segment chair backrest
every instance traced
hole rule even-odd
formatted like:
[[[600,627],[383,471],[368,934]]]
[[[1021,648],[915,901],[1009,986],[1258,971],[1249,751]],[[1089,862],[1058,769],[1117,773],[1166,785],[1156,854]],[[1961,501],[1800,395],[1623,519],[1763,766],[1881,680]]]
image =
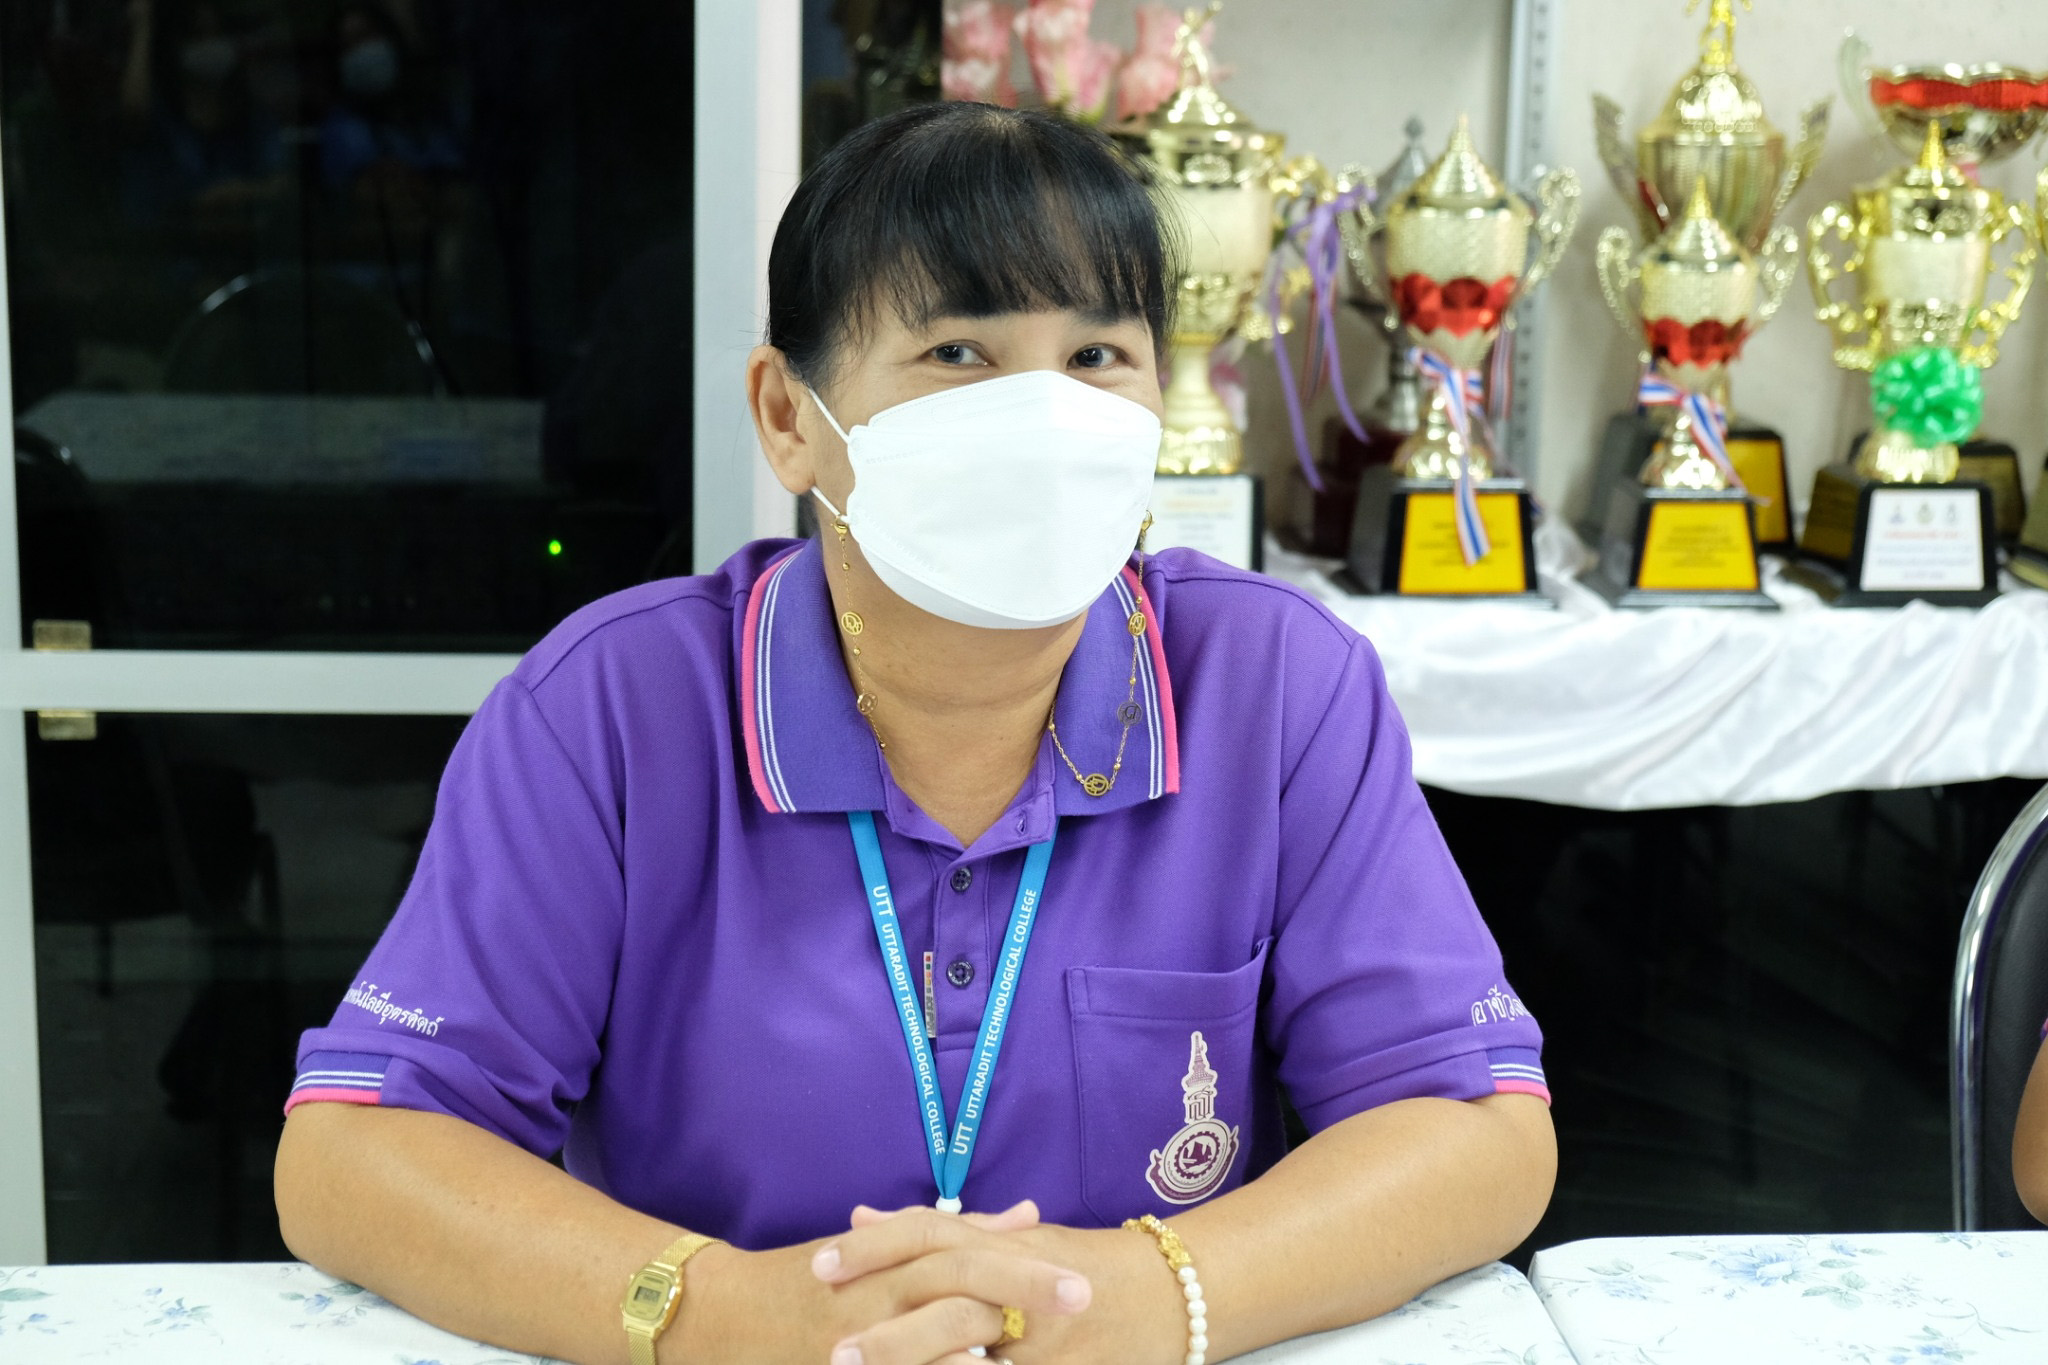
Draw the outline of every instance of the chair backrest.
[[[1996,848],[1971,897],[1958,948],[1951,1016],[1952,1171],[1955,1225],[1960,1230],[2038,1227],[2018,1198],[2011,1167],[2011,1145],[2021,1098],[2048,1016],[2048,786],[2023,809]]]

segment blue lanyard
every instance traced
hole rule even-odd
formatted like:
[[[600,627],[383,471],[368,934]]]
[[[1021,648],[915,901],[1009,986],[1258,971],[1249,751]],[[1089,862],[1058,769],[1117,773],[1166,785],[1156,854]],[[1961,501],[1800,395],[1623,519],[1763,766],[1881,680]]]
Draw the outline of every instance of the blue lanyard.
[[[933,1053],[909,969],[908,958],[873,817],[870,812],[851,812],[848,816],[872,916],[917,1087],[919,1104],[941,1210],[958,1213],[986,1102],[1044,888],[1054,841],[1052,836],[1028,849],[1024,870],[987,1001],[966,1086],[950,1131],[946,1123]]]

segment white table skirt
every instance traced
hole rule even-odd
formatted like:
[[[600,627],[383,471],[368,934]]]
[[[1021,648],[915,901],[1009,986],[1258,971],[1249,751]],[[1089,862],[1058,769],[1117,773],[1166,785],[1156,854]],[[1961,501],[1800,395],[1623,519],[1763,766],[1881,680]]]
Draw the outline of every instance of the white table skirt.
[[[474,1343],[433,1328],[372,1294],[297,1263],[0,1268],[0,1360],[10,1365],[64,1365],[103,1358],[166,1365],[545,1365],[545,1360]],[[1364,1325],[1303,1339],[1241,1358],[1250,1365],[1466,1365],[1470,1362],[1514,1362],[1518,1365],[1572,1365],[1571,1357],[1524,1277],[1497,1263],[1444,1282],[1400,1309]]]
[[[1530,1272],[1534,1286],[1580,1365],[1778,1365],[1782,1362],[1838,1362],[1866,1365],[2035,1365],[2048,1360],[2048,1231],[2010,1233],[1604,1239],[1577,1242],[1537,1253]]]
[[[1327,577],[1331,564],[1268,546],[1267,571],[1306,589],[1375,643],[1411,734],[1418,780],[1466,794],[1517,797],[1609,810],[1799,801],[1832,792],[1925,786],[2002,776],[2048,777],[2048,709],[2039,690],[2048,673],[2048,594],[2006,580],[2008,592],[1980,611],[1952,608],[1830,609],[1767,562],[1766,589],[1782,606],[1779,612],[1691,609],[1618,611],[1571,577],[1585,550],[1553,523],[1539,532],[1539,555],[1556,611],[1499,601],[1452,602],[1348,595]]]

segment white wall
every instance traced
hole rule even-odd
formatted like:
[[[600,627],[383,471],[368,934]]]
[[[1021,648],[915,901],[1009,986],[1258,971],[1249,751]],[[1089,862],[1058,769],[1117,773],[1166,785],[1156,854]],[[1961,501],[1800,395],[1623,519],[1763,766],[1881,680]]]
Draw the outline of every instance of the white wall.
[[[1471,111],[1483,153],[1498,167],[1503,163],[1509,8],[1505,0],[1233,0],[1218,22],[1218,60],[1235,69],[1223,90],[1247,114],[1333,166],[1356,160],[1380,166],[1398,149],[1400,125],[1411,112],[1424,117],[1430,143],[1439,148],[1457,111]],[[1702,16],[1685,16],[1682,0],[1553,0],[1557,37],[1549,163],[1574,167],[1585,185],[1584,217],[1570,253],[1546,289],[1538,489],[1547,502],[1576,512],[1584,500],[1592,449],[1606,416],[1628,403],[1636,375],[1634,345],[1609,318],[1595,279],[1592,250],[1602,227],[1635,222],[1598,163],[1591,121],[1591,93],[1607,93],[1628,109],[1630,134],[1655,115],[1678,76],[1696,60]],[[1850,24],[1868,37],[1880,62],[1997,60],[2039,66],[2048,50],[2048,5],[2038,0],[1760,0],[1738,32],[1738,62],[1757,84],[1773,121],[1791,135],[1802,108],[1836,89],[1835,51]],[[1736,374],[1735,396],[1745,415],[1775,424],[1789,439],[1795,500],[1803,504],[1814,467],[1838,456],[1847,438],[1867,423],[1867,383],[1833,368],[1827,334],[1813,318],[1803,269],[1783,312],[1751,345]],[[2048,393],[2039,381],[2048,352],[2048,289],[2016,327],[1999,366],[1987,376],[1986,433],[2015,441],[2032,471],[2048,443]],[[1813,178],[1783,219],[1802,227],[1811,213],[1903,160],[1836,99],[1828,147]],[[1263,468],[1280,471],[1293,458],[1269,356],[1253,356],[1252,445]],[[1986,172],[1986,184],[2029,197],[2039,153],[2031,149]],[[1127,45],[1133,40],[1132,0],[1098,0],[1095,33]],[[1376,338],[1347,331],[1347,367],[1371,393],[1380,353]]]

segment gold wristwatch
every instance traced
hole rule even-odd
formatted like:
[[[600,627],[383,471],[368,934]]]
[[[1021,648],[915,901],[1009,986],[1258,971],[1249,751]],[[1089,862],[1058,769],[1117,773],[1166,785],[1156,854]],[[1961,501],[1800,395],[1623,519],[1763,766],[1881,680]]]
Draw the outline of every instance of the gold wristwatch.
[[[628,1335],[631,1365],[656,1365],[656,1343],[674,1320],[682,1295],[682,1271],[689,1259],[716,1239],[687,1232],[632,1277],[621,1304],[624,1327]]]

